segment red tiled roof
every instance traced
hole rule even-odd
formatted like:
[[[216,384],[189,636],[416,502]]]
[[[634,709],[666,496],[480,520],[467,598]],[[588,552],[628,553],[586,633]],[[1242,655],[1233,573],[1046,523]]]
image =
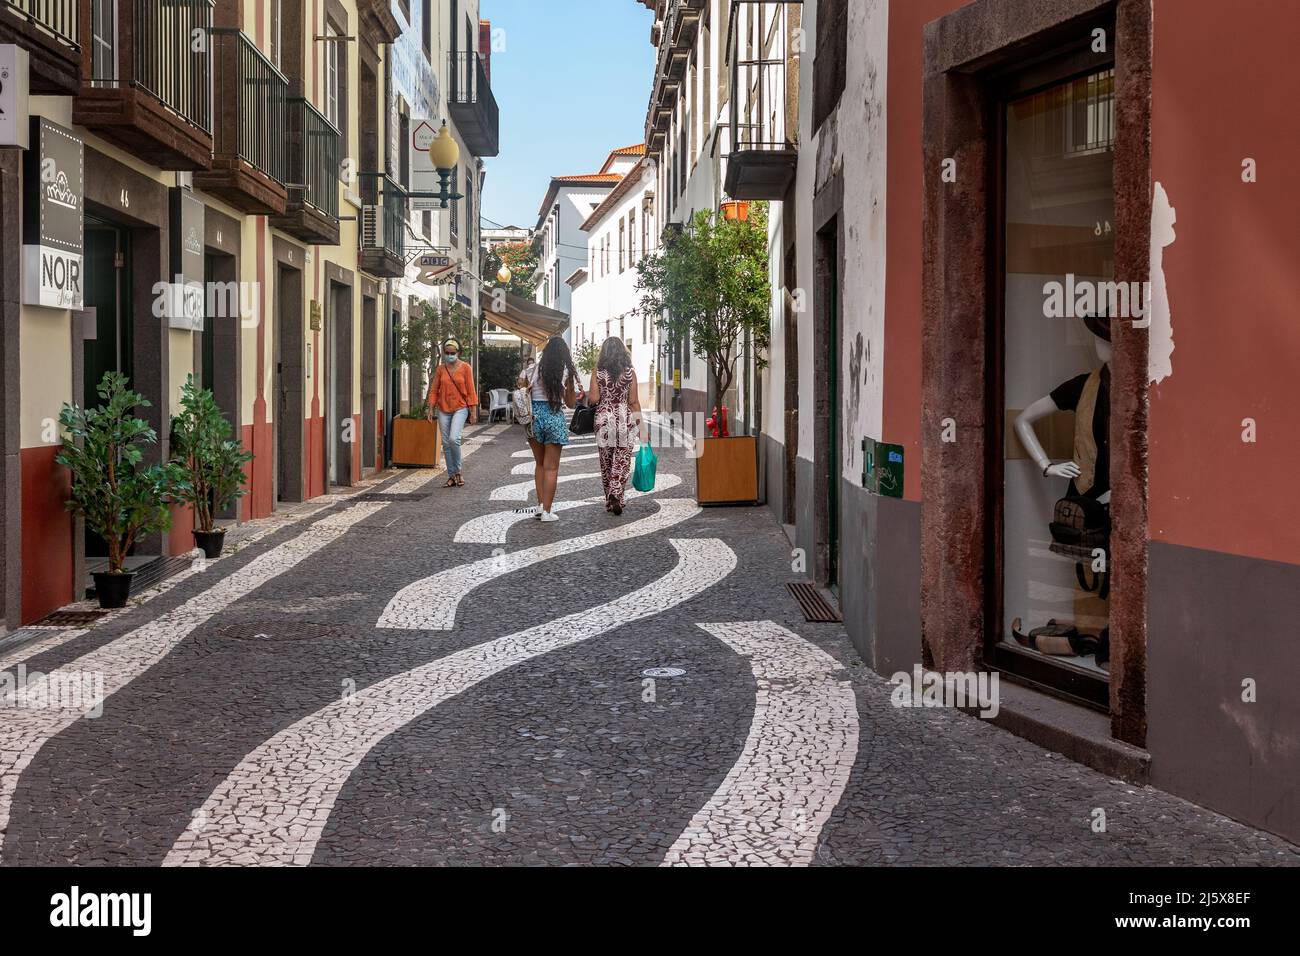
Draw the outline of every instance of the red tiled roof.
[[[615,205],[637,184],[641,181],[645,164],[644,160],[640,160],[622,179],[619,184],[601,203],[581,225],[580,230],[587,231],[606,215],[611,208]]]
[[[590,174],[568,175],[553,177],[553,182],[562,184],[573,182],[608,182],[617,183],[623,178],[622,174],[614,173],[598,173]]]

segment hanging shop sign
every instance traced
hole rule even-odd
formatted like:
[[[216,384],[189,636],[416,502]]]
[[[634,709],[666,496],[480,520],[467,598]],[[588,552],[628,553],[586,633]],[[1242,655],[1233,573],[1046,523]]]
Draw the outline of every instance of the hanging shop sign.
[[[438,131],[430,120],[422,119],[417,121],[413,119],[408,143],[410,184],[410,192],[420,194],[435,194],[439,192],[439,177],[431,156],[430,149]],[[438,200],[430,198],[417,198],[410,199],[413,210],[425,211],[441,208]]]
[[[448,255],[431,254],[418,256],[416,263],[420,271],[416,281],[422,284],[437,286],[456,283],[459,275],[460,263]]]
[[[170,260],[172,276],[171,298],[167,313],[168,326],[172,328],[194,331],[203,331],[205,326],[204,287],[204,255],[205,205],[188,190],[174,186],[170,192]]]
[[[13,44],[0,44],[0,146],[17,146],[25,149],[29,147],[29,134],[30,120],[28,110],[29,56],[27,51]]]
[[[84,301],[83,250],[84,164],[83,141],[70,131],[38,115],[30,119],[30,146],[24,156],[24,181],[25,185],[22,302],[28,305],[80,310]]]

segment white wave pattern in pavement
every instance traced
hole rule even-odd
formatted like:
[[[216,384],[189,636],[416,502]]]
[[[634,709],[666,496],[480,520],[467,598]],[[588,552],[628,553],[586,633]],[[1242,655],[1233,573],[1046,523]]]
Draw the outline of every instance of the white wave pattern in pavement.
[[[501,486],[493,490],[490,495],[490,501],[527,501],[535,487],[535,483],[532,479],[519,483]],[[560,474],[557,479],[557,484],[563,484],[581,480],[594,479],[600,479],[602,475],[598,472],[588,472],[576,474]]]
[[[856,701],[851,684],[838,678],[843,667],[826,652],[771,620],[698,625],[749,660],[757,685],[754,715],[742,753],[720,786],[671,847],[661,865],[808,865],[814,858],[820,833],[843,794],[857,754],[859,729]]]
[[[700,507],[691,499],[666,499],[657,501],[658,509],[655,513],[639,520],[582,536],[558,541],[508,554],[491,556],[474,562],[456,566],[413,582],[392,598],[377,622],[376,627],[411,630],[449,630],[454,627],[459,604],[473,590],[487,582],[543,561],[662,531],[700,513]]]
[[[533,473],[536,467],[535,462],[525,462],[513,467],[511,471],[511,475],[524,475]],[[566,464],[577,461],[594,460],[599,457],[599,452],[562,457],[561,464]]]
[[[382,503],[357,503],[338,513],[327,515],[293,538],[274,547],[174,609],[89,652],[54,672],[28,683],[26,691],[30,699],[53,699],[49,695],[59,693],[56,683],[64,672],[90,673],[102,676],[103,697],[81,709],[68,708],[12,709],[0,724],[0,846],[1,850],[19,777],[48,740],[67,728],[104,699],[122,689],[163,658],[187,636],[221,610],[292,568],[341,536],[352,526],[386,506]]]
[[[82,637],[88,633],[89,629],[52,629],[48,635],[24,644],[12,651],[0,656],[0,671],[58,647],[67,642]]]
[[[677,565],[664,577],[614,601],[450,654],[423,666],[389,677],[294,723],[253,750],[211,794],[166,857],[163,865],[309,865],[343,786],[372,749],[391,734],[450,699],[513,666],[660,613],[693,598],[727,576],[737,566],[736,554],[719,539],[671,540],[680,557]]]
[[[509,530],[516,524],[534,518],[532,513],[512,510],[491,513],[468,520],[460,526],[454,539],[455,543],[503,544],[507,541]],[[625,501],[669,490],[681,484],[680,476],[660,473],[657,477],[655,487],[649,492],[641,492],[633,489],[626,492]],[[606,499],[602,495],[584,499],[556,502],[552,505],[552,511],[562,511],[604,503]]]

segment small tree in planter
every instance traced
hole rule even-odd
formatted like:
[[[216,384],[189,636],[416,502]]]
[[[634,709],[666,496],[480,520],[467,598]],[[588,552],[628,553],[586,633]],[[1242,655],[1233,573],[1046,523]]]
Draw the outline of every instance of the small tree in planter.
[[[667,232],[663,246],[638,264],[638,290],[641,295],[640,313],[653,319],[676,342],[688,337],[693,351],[706,359],[713,404],[722,405],[733,382],[739,346],[747,335],[755,352],[756,365],[761,369],[770,338],[771,292],[769,282],[767,220],[765,204],[753,204],[748,220],[726,219],[709,210],[699,211],[681,233]],[[733,503],[757,501],[757,442],[752,436],[702,442],[697,459],[697,499],[702,503]]]
[[[708,210],[699,210],[681,234],[668,233],[662,246],[639,262],[637,287],[642,297],[638,312],[650,318],[676,342],[688,336],[693,350],[707,361],[714,402],[721,403],[734,380],[738,345],[746,334],[750,335],[759,367],[763,367],[770,336],[771,292],[769,282],[766,204],[755,203],[747,221],[725,219]]]
[[[398,327],[398,339],[393,361],[395,367],[408,366],[411,371],[412,388],[426,390],[439,363],[443,344],[449,337],[458,340],[462,347],[462,361],[471,353],[477,341],[474,319],[469,310],[458,302],[441,308],[426,302],[411,314],[406,323]],[[424,398],[423,394],[411,395],[413,403]]]
[[[63,430],[62,449],[55,461],[71,471],[72,485],[66,509],[84,519],[88,529],[103,537],[109,549],[109,571],[94,574],[100,607],[113,608],[125,606],[133,574],[124,571],[125,558],[140,537],[170,529],[171,520],[168,501],[179,474],[171,464],[142,465],[144,446],[156,443],[157,433],[143,420],[134,416],[133,409],[151,405],[144,396],[129,389],[126,376],[117,372],[107,372],[96,389],[103,403],[98,408],[83,408],[71,403],[63,405],[59,420]]]
[[[196,526],[193,532],[195,541],[209,559],[220,555],[224,543],[225,529],[214,529],[215,515],[226,509],[246,493],[244,466],[255,457],[231,438],[232,428],[219,407],[211,390],[200,388],[191,374],[182,389],[181,412],[172,422],[172,439],[178,476],[173,496],[193,507]]]

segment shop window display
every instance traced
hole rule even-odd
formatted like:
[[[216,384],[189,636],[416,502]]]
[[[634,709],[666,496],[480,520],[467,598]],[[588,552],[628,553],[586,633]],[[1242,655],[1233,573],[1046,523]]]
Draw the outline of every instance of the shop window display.
[[[1102,69],[1009,101],[1005,110],[1003,397],[1006,421],[1002,468],[1002,641],[1019,650],[1105,676],[1109,655],[1110,366],[1112,323],[1141,312],[1143,298],[1115,285],[1113,153],[1114,140],[1113,71]]]

